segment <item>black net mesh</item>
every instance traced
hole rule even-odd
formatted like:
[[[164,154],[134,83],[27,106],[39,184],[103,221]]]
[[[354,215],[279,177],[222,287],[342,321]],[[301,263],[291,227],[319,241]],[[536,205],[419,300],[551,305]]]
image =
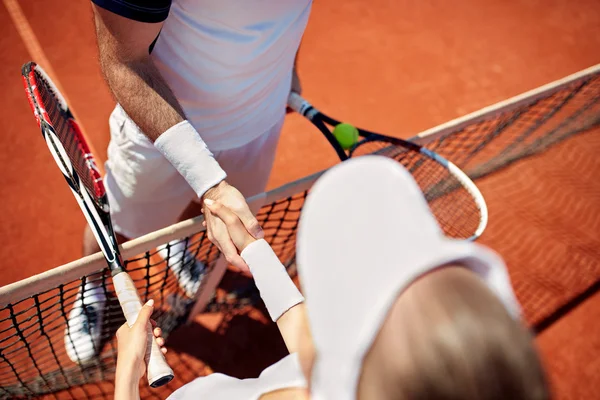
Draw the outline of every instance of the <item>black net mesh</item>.
[[[528,103],[498,111],[484,119],[462,125],[447,134],[429,141],[427,146],[453,162],[477,180],[486,198],[503,200],[490,202],[490,226],[482,238],[507,258],[509,266],[528,261],[531,267],[525,270],[511,270],[516,292],[524,307],[527,320],[537,327],[552,319],[556,310],[563,309],[574,299],[596,287],[600,269],[597,232],[597,220],[600,190],[586,171],[597,171],[598,134],[600,130],[600,76],[595,72]],[[102,339],[93,362],[83,365],[75,364],[66,356],[64,338],[68,315],[79,290],[87,281],[87,277],[61,284],[49,290],[25,299],[16,299],[0,308],[0,398],[33,397],[63,390],[57,398],[111,398],[105,382],[113,380],[116,356],[114,333],[124,320],[113,293],[108,271],[95,281],[109,299],[105,311]],[[156,318],[167,336],[184,323],[190,311],[191,299],[181,288],[176,277],[200,262],[204,267],[203,280],[212,271],[219,254],[201,232],[183,239],[184,247],[172,242],[167,249],[184,249],[159,253],[153,248],[126,263],[135,281],[142,299],[153,298],[156,302]],[[258,217],[265,230],[267,239],[291,274],[295,274],[295,246],[298,218],[307,193],[300,189],[297,194],[262,207]],[[260,303],[260,299],[250,279],[228,271],[207,311],[228,311],[244,305]],[[586,132],[578,139],[565,142],[548,151],[556,159],[550,164],[542,164],[538,157],[510,166],[516,161],[541,152],[573,135]],[[542,186],[531,188],[527,180],[518,185],[525,172],[534,180]],[[431,204],[444,200],[442,196],[425,192]],[[571,269],[551,264],[569,257]],[[571,176],[566,173],[565,166],[578,166]],[[552,183],[542,184],[551,178],[560,182],[560,189]],[[584,202],[581,206],[570,196],[571,192]],[[548,196],[557,196],[556,201],[546,201]],[[573,174],[585,180],[573,180]],[[418,167],[412,171],[418,177]]]
[[[116,364],[116,343],[114,339],[115,332],[125,321],[118,301],[115,297],[109,270],[105,268],[100,276],[93,279],[84,276],[78,280],[67,282],[47,291],[8,305],[0,310],[0,398],[28,397],[70,388],[87,383],[109,380],[113,377]],[[218,256],[218,250],[209,242],[204,233],[200,233],[171,243],[160,250],[152,250],[126,261],[126,268],[135,283],[142,301],[152,298],[156,303],[153,317],[161,327],[166,337],[178,326],[184,323],[192,305],[192,299],[180,284],[180,277],[196,268],[201,267],[199,278],[201,282],[210,274]],[[88,288],[90,283],[102,289],[107,299],[104,310],[101,339],[97,349],[98,356],[91,361],[79,364],[70,360],[65,350],[65,339],[68,316],[82,287]],[[170,251],[184,246],[185,251]]]

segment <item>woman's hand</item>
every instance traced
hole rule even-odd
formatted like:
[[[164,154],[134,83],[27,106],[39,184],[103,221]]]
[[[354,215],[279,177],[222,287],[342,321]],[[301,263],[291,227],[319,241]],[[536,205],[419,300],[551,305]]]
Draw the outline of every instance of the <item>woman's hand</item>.
[[[116,333],[118,345],[117,370],[116,369],[117,389],[118,389],[120,381],[125,388],[131,388],[132,384],[137,388],[140,380],[144,375],[146,368],[145,358],[147,347],[151,338],[148,337],[148,325],[150,324],[153,329],[153,334],[163,354],[166,354],[167,349],[163,347],[165,342],[162,336],[162,331],[151,318],[154,302],[153,300],[149,300],[142,308],[134,324],[130,328],[126,322],[121,326]]]
[[[234,212],[220,202],[208,199],[204,199],[204,213],[206,216],[208,221],[212,221],[215,219],[210,217],[214,216],[221,220],[226,226],[232,241],[240,253],[251,243],[256,240],[247,230],[242,222]]]

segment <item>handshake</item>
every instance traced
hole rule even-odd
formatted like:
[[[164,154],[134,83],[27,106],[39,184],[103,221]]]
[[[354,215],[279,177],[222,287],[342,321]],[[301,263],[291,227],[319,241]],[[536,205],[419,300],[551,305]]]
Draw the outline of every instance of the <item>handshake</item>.
[[[206,228],[209,240],[217,246],[230,264],[244,271],[250,271],[247,265],[240,255],[241,251],[254,241],[263,238],[263,231],[241,192],[223,180],[217,185],[208,190],[202,197],[202,211],[205,217],[203,224]]]

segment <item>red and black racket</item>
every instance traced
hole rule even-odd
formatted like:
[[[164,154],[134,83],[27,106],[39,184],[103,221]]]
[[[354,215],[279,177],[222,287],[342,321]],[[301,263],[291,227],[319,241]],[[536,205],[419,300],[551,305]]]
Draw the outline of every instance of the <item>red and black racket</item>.
[[[288,107],[310,120],[323,134],[337,153],[340,160],[344,161],[351,157],[366,155],[379,155],[392,158],[404,165],[411,173],[423,192],[426,199],[441,228],[447,236],[458,239],[475,240],[482,234],[486,227],[488,219],[488,212],[485,200],[475,183],[457,166],[440,155],[414,142],[384,135],[356,127],[357,141],[345,151],[329,126],[335,130],[342,125],[347,125],[321,112],[298,94],[291,91],[288,100]]]
[[[115,234],[112,227],[109,205],[103,182],[87,143],[65,100],[46,73],[36,63],[30,62],[22,66],[22,76],[29,103],[39,127],[51,153],[80,207],[103,253],[110,268],[115,292],[127,321],[130,326],[135,322],[142,307],[142,303],[132,280],[124,268]],[[146,362],[148,381],[152,387],[159,387],[172,380],[174,375],[154,339],[148,349]],[[152,332],[147,333],[153,338]]]

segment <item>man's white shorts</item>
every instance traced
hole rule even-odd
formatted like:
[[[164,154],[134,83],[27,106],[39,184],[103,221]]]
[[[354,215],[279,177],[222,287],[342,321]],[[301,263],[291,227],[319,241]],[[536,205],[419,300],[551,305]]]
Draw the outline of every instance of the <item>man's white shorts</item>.
[[[135,238],[175,223],[186,206],[197,197],[186,181],[145,136],[118,104],[109,119],[111,138],[108,149],[108,159],[106,163],[105,184],[111,208],[111,214],[115,231],[129,238]],[[284,118],[283,110],[282,116],[272,128],[253,141],[239,148],[213,152],[218,162],[228,175],[227,181],[248,197],[261,193],[265,190],[273,164],[277,145]]]

